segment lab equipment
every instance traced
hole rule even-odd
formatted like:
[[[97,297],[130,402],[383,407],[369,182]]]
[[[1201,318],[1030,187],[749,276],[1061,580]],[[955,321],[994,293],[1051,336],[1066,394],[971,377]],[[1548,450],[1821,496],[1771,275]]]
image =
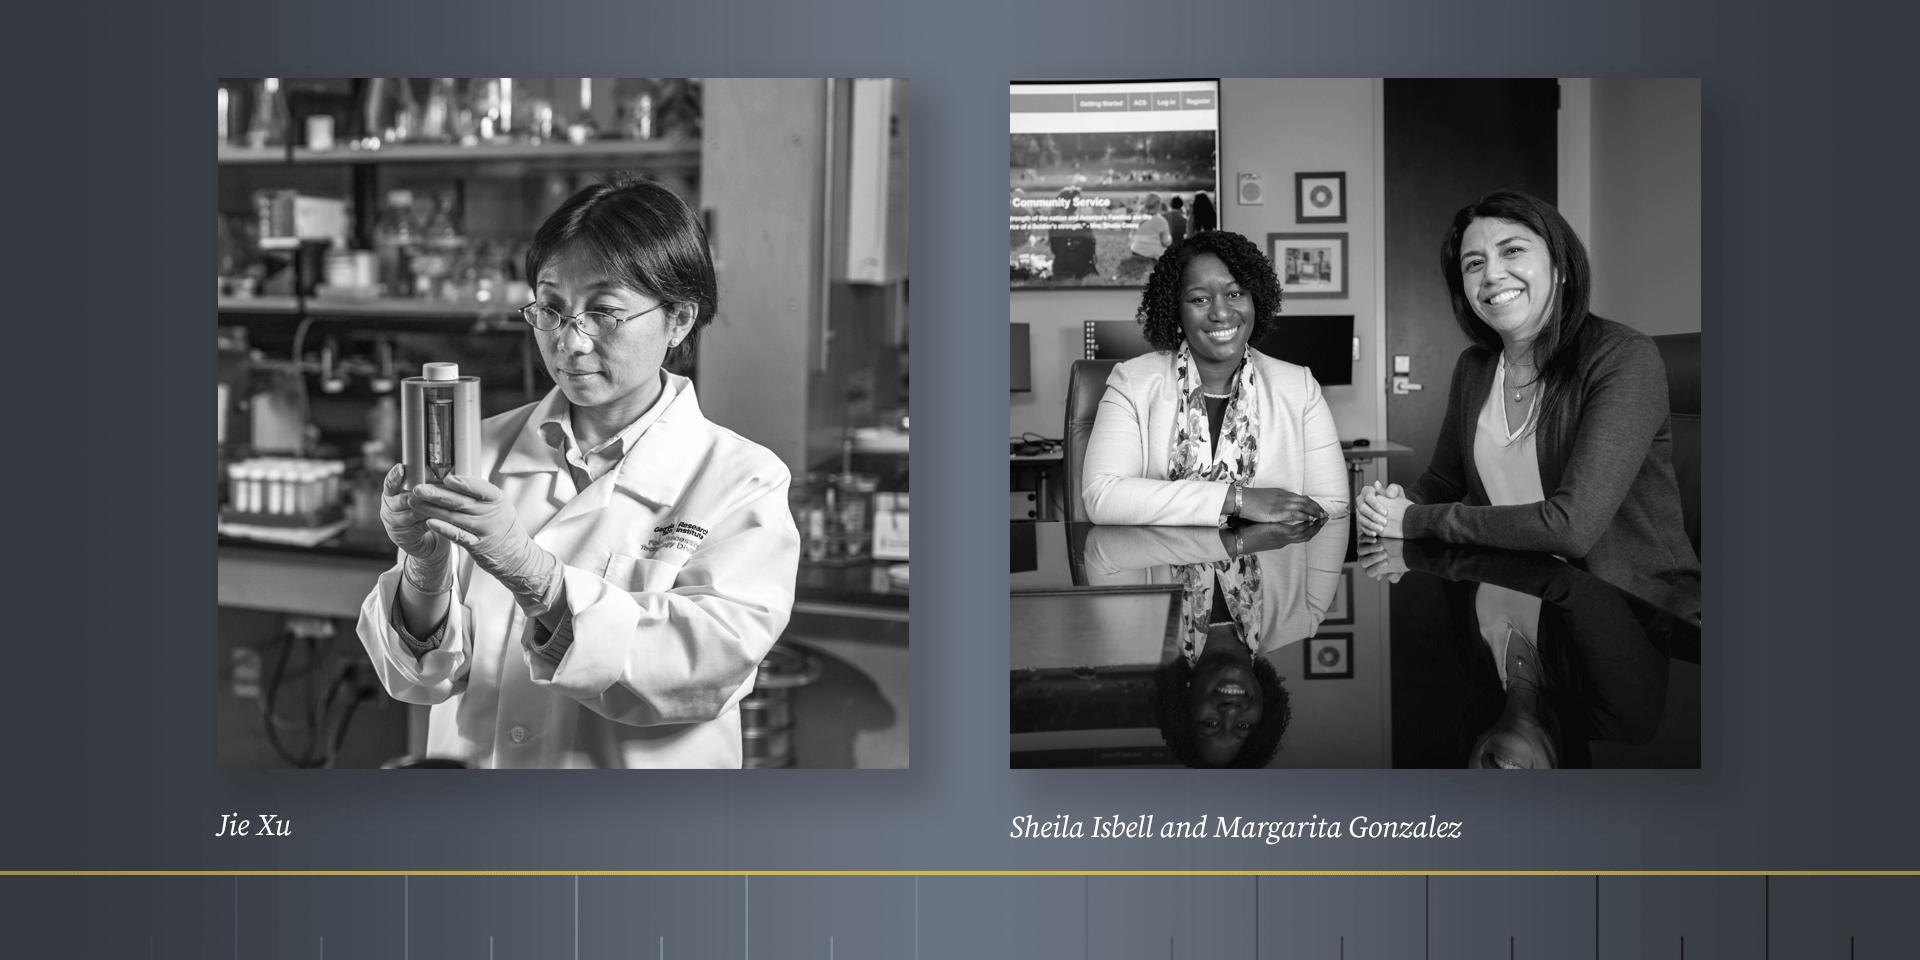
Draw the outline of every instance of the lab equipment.
[[[227,465],[229,501],[222,513],[222,520],[229,523],[274,527],[322,527],[340,520],[344,461],[273,457],[262,457],[238,461]]]
[[[832,551],[827,562],[831,564],[851,564],[864,562],[869,559],[872,536],[872,511],[874,494],[878,486],[878,476],[861,473],[837,473],[829,476],[829,513],[832,526]]]
[[[405,378],[401,384],[401,449],[407,486],[443,481],[450,475],[484,478],[484,468],[479,462],[480,380],[473,376],[461,377],[456,363],[426,363],[420,377]]]
[[[909,494],[902,492],[879,492],[874,495],[874,507],[871,556],[879,560],[907,560],[909,556]]]
[[[790,486],[789,499],[790,512],[801,538],[803,560],[811,563],[825,563],[831,552],[828,504],[822,473],[809,473]]]
[[[755,688],[739,705],[743,752],[743,766],[747,768],[784,768],[794,764],[794,750],[792,697],[796,689],[814,683],[822,677],[824,669],[817,659],[795,646],[782,644],[771,649],[761,663],[756,675]]]

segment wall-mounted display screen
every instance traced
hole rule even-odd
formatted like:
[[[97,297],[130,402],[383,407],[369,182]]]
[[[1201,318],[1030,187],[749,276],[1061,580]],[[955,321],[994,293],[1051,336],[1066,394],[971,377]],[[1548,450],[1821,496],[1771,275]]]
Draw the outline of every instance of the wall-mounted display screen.
[[[1164,249],[1193,229],[1217,226],[1219,91],[1218,80],[1010,83],[1010,283],[1013,288],[1141,286]]]
[[[1353,344],[1354,318],[1350,315],[1289,315],[1283,312],[1255,348],[1273,357],[1308,368],[1321,386],[1351,385],[1353,379]]]

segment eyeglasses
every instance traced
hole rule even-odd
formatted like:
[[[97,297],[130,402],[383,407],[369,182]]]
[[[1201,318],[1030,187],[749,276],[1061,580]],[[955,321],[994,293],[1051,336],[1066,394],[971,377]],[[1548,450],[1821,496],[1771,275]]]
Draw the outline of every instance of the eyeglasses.
[[[615,330],[619,324],[638,318],[668,305],[661,303],[645,311],[623,318],[599,311],[589,311],[577,316],[566,315],[541,303],[531,303],[519,310],[523,318],[537,330],[548,332],[560,329],[564,321],[572,322],[582,333],[591,338],[598,338],[606,336]]]

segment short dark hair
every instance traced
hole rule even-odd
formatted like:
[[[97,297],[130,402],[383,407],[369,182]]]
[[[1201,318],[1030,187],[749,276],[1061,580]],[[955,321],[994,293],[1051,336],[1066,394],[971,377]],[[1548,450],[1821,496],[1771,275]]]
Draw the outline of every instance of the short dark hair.
[[[1180,196],[1176,195],[1171,198],[1170,203],[1171,208],[1176,209],[1181,209],[1184,205],[1184,201]]]
[[[1158,258],[1145,288],[1136,315],[1146,340],[1159,351],[1176,351],[1184,340],[1179,311],[1184,271],[1195,257],[1208,253],[1220,258],[1237,283],[1254,297],[1254,324],[1248,342],[1257,343],[1270,328],[1281,306],[1281,288],[1271,261],[1252,241],[1238,234],[1224,231],[1205,231],[1182,238]]]
[[[1579,377],[1580,350],[1590,329],[1596,329],[1589,311],[1591,283],[1588,255],[1573,228],[1552,204],[1524,192],[1508,189],[1491,192],[1458,211],[1442,244],[1442,268],[1456,322],[1470,340],[1495,354],[1503,350],[1502,338],[1474,312],[1470,295],[1466,292],[1460,262],[1463,235],[1476,219],[1491,219],[1520,224],[1546,242],[1551,263],[1559,278],[1553,316],[1533,342],[1532,357],[1544,386],[1537,424],[1546,424],[1569,403]]]
[[[683,359],[691,353],[702,329],[712,320],[717,306],[717,281],[706,234],[699,218],[676,193],[655,181],[623,177],[582,188],[557,208],[537,230],[526,254],[525,279],[536,286],[541,268],[564,249],[576,247],[597,260],[608,273],[629,287],[664,303],[695,305],[695,318],[685,338],[666,356],[670,364]]]
[[[1177,656],[1154,672],[1153,711],[1156,724],[1169,751],[1177,762],[1189,767],[1208,767],[1201,757],[1187,702],[1195,667],[1183,656]],[[1262,694],[1262,717],[1227,768],[1263,768],[1272,760],[1290,723],[1289,695],[1274,666],[1267,659],[1255,656],[1251,666]]]

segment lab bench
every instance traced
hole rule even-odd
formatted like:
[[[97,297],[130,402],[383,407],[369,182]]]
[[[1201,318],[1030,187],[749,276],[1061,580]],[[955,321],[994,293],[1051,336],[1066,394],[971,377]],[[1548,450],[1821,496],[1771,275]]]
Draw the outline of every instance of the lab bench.
[[[887,575],[892,563],[878,562],[846,566],[800,565],[792,620],[781,640],[829,658],[829,677],[839,679],[803,696],[798,710],[815,701],[839,719],[799,734],[796,750],[803,764],[809,764],[809,740],[834,759],[867,765],[900,766],[906,765],[908,588]],[[341,621],[342,643],[353,647],[352,624],[379,575],[393,565],[397,552],[380,529],[350,528],[339,537],[315,547],[292,546],[221,536],[218,540],[217,597],[223,612],[223,643],[230,646],[270,624],[259,613],[317,617]],[[426,707],[408,709],[406,752],[417,755],[424,751]],[[234,721],[223,707],[222,726]]]

